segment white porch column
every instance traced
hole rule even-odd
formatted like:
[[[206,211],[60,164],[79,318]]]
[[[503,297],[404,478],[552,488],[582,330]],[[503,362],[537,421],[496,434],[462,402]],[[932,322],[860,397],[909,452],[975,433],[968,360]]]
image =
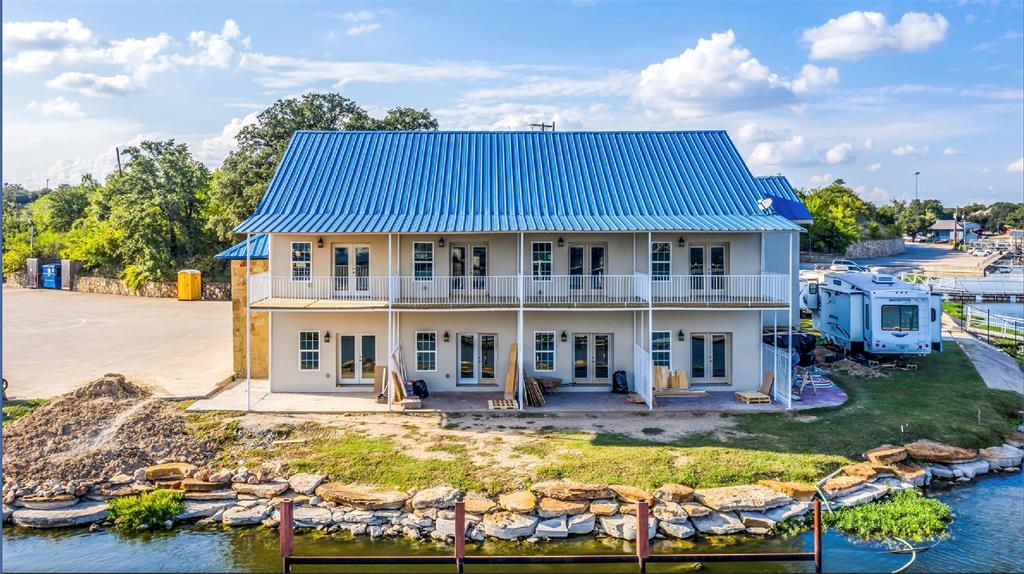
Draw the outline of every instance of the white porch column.
[[[246,233],[246,264],[245,268],[246,290],[246,311],[245,315],[246,323],[246,410],[248,413],[251,409],[251,280],[252,276],[251,271],[251,233]],[[268,254],[269,252],[269,242],[270,238],[268,236]]]
[[[648,250],[647,254],[648,272],[646,277],[648,297],[648,318],[647,341],[647,348],[649,360],[648,369],[648,391],[650,399],[649,404],[649,410],[653,410],[654,401],[653,390],[653,331],[654,327],[653,322],[653,297],[651,293],[652,286],[651,281],[653,273],[652,232],[649,231],[647,235],[647,244]]]
[[[763,342],[764,320],[764,312],[762,308],[759,312],[758,334],[759,332],[759,346],[761,350],[759,354],[760,368],[760,374],[763,379],[765,370],[763,351],[764,341]],[[760,277],[759,281],[765,281],[765,267],[764,232],[760,232],[759,236],[760,262]]]
[[[794,232],[791,231],[788,236],[788,271],[789,283],[787,287],[789,291],[789,302],[787,323],[789,326],[787,341],[787,365],[788,371],[787,378],[789,385],[786,396],[787,410],[792,408],[793,365],[792,354],[792,337],[794,333],[793,314],[793,281],[794,275],[792,249]],[[795,327],[799,328],[799,318]]]
[[[519,301],[519,308],[517,316],[517,391],[519,402],[519,410],[525,410],[526,403],[525,388],[525,375],[523,369],[524,362],[523,358],[524,354],[524,302],[525,298],[524,281],[524,272],[523,274],[525,252],[524,239],[524,233],[520,232],[519,239],[517,271],[520,296]]]

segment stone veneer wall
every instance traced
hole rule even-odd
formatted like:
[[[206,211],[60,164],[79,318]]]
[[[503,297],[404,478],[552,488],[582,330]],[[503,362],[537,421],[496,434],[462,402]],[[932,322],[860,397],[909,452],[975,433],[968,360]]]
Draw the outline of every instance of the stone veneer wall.
[[[800,258],[801,262],[816,263],[830,263],[835,259],[855,259],[891,256],[904,253],[906,249],[903,238],[889,238],[891,239],[869,240],[857,242],[851,245],[844,254],[810,253],[801,253]]]
[[[23,270],[4,275],[5,284],[9,287],[18,287],[22,288],[26,287],[27,281],[27,275],[26,271]]]
[[[245,260],[233,260],[231,264],[231,285],[233,353],[233,368],[237,376],[245,376],[246,363],[245,315],[247,291],[246,286]],[[268,378],[269,352],[269,331],[268,320],[269,312],[252,312],[250,326],[252,357],[252,378]],[[268,262],[264,260],[252,260],[252,274],[262,273],[268,270]]]
[[[77,276],[74,281],[73,290],[83,292],[120,295],[131,295],[160,298],[177,298],[177,283],[169,281],[153,282],[146,283],[135,293],[131,292],[123,280],[103,277],[89,276]],[[204,281],[202,285],[202,299],[207,300],[228,300],[231,292],[230,283],[210,282]]]

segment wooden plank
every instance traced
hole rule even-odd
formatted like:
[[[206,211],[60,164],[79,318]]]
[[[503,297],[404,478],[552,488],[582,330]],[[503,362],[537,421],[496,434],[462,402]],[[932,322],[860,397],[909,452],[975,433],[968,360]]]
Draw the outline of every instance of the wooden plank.
[[[387,375],[387,367],[382,365],[377,365],[374,369],[374,392],[378,395],[383,392],[384,382]]]
[[[512,400],[496,399],[498,400],[488,400],[488,410],[518,410],[518,401]]]
[[[518,347],[517,343],[512,343],[510,347],[510,358],[506,376],[504,395],[504,400],[511,400],[515,398],[516,392],[518,357]]]

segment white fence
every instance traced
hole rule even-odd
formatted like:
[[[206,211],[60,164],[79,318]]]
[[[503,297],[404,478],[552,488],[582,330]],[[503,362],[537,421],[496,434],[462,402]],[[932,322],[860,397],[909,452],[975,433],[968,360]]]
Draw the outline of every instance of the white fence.
[[[386,301],[388,297],[388,278],[371,276],[355,277],[314,276],[301,279],[294,279],[288,276],[274,276],[265,273],[253,276],[250,280],[252,303],[268,298],[353,301],[366,300]]]
[[[771,370],[775,375],[772,390],[773,401],[789,405],[789,397],[792,392],[792,370],[791,356],[785,348],[779,348],[763,343],[762,344],[763,375]]]
[[[519,304],[519,276],[436,276],[421,278],[402,276],[397,283],[399,287],[396,302],[404,305],[443,306],[457,306],[468,305],[477,306]]]
[[[649,408],[653,408],[653,379],[652,375],[653,365],[649,352],[644,349],[639,345],[634,344],[634,392],[640,396],[645,402]]]
[[[792,284],[788,275],[782,274],[765,274],[761,275],[678,275],[655,279],[650,283],[651,295],[656,303],[700,304],[708,305],[727,304],[788,304],[791,296]]]
[[[1024,341],[1024,319],[1017,317],[999,314],[969,306],[964,307],[964,328],[983,338],[997,337],[1019,341]]]
[[[637,292],[643,292],[643,288],[637,285],[647,277],[646,275],[554,275],[542,278],[526,277],[526,302],[536,304],[554,303],[565,304],[639,303],[643,300],[637,297]]]

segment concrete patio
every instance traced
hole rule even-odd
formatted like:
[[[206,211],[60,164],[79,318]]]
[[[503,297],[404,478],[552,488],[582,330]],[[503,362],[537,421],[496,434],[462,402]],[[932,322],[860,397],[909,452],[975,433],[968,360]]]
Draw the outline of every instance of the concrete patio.
[[[270,393],[268,380],[252,380],[249,409],[253,412],[307,414],[377,413],[388,412],[388,405],[377,403],[375,393]],[[601,392],[584,392],[560,391],[545,396],[546,406],[526,408],[526,412],[538,414],[596,412],[602,413],[647,412],[648,406],[628,401],[624,395]],[[749,405],[739,402],[732,391],[714,391],[703,397],[656,397],[656,412],[783,412],[787,409],[783,403]],[[488,411],[487,400],[503,398],[501,392],[434,392],[423,403],[423,408],[407,411],[411,413],[479,413],[484,412],[505,413],[513,411]],[[189,407],[188,411],[246,411],[246,380],[239,380],[213,397],[197,401]],[[837,387],[831,388],[805,391],[803,400],[792,402],[793,410],[840,406],[848,397]],[[403,412],[401,405],[393,405],[392,412]]]

